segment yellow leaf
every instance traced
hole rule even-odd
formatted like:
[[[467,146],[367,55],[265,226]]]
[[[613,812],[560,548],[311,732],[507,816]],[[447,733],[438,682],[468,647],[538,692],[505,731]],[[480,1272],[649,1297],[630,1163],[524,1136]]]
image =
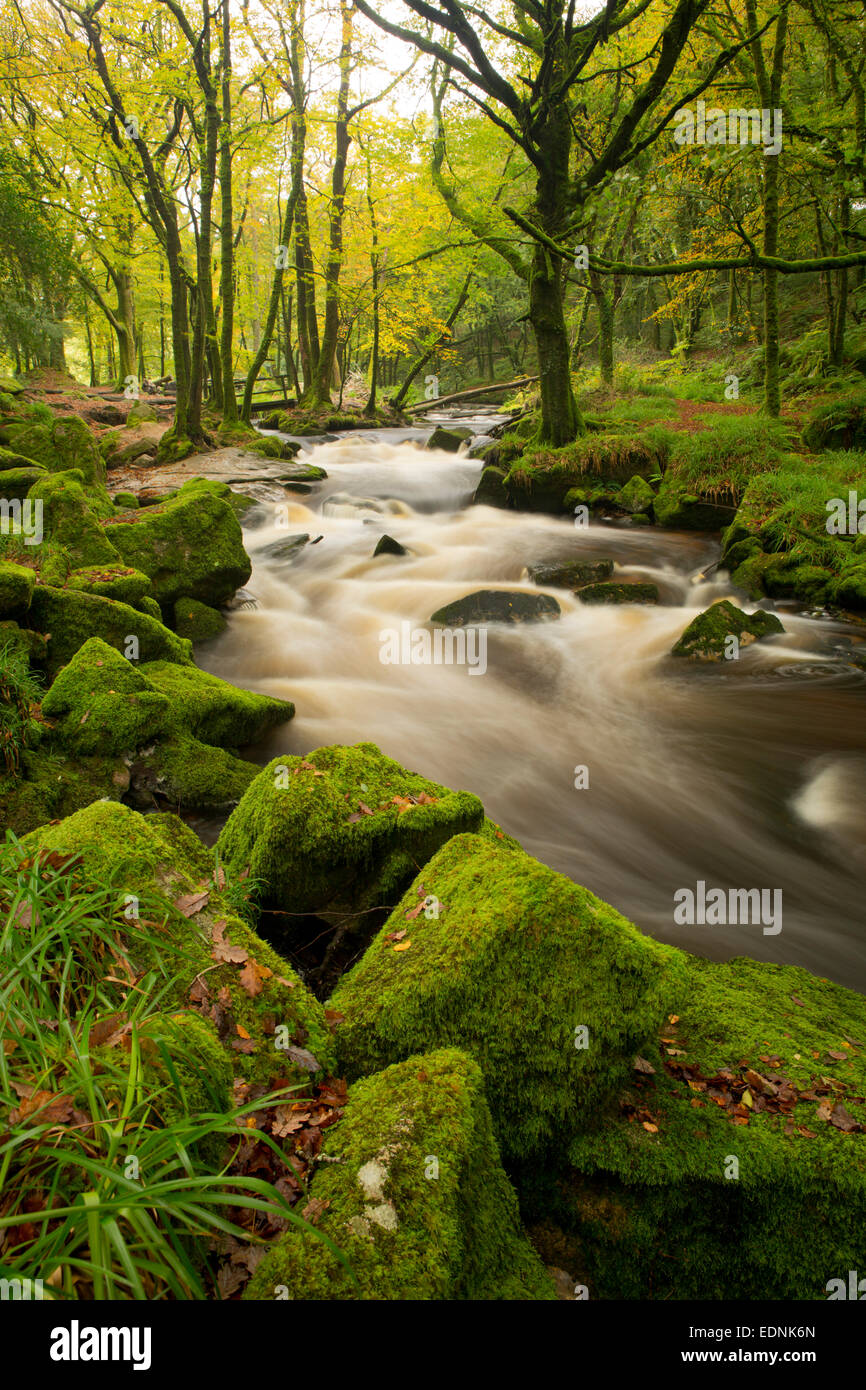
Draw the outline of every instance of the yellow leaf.
[[[753,1098],[750,1091],[746,1089],[743,1094],[740,1102],[748,1108],[752,1109],[754,1105]]]
[[[407,941],[398,943],[394,945],[393,949],[397,952],[408,950],[412,943],[409,939]]]

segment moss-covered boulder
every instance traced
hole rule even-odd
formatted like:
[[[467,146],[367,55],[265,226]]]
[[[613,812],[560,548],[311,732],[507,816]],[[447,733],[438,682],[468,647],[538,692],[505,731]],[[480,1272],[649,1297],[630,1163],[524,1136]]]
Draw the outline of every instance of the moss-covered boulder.
[[[602,582],[588,585],[577,591],[581,603],[601,604],[642,603],[647,604],[657,603],[659,598],[658,588],[655,584],[642,582],[624,583]]]
[[[151,591],[151,582],[148,576],[128,566],[120,564],[106,564],[86,566],[71,570],[66,581],[66,587],[117,600],[134,607]]]
[[[506,1158],[524,1159],[547,1154],[580,1130],[600,1102],[627,1078],[635,1052],[654,1034],[672,985],[674,951],[648,938],[591,893],[497,839],[463,835],[451,840],[423,869],[361,959],[341,981],[329,1002],[344,1018],[336,1033],[341,1068],[353,1079],[432,1046],[461,1046],[480,1063],[500,1145]]]
[[[0,561],[0,616],[23,614],[29,607],[36,579],[34,571],[28,567],[8,561]]]
[[[570,1272],[588,1284],[591,1296],[619,1299],[827,1299],[828,1283],[866,1265],[866,998],[797,968],[737,959],[723,964],[687,957],[681,993],[652,1048],[643,1049],[638,1070],[570,1145],[571,1173],[542,1179],[532,1174],[522,1192],[526,1211],[542,1230],[553,1222],[573,1245]]]
[[[665,476],[653,501],[653,508],[656,520],[661,525],[668,528],[707,531],[720,530],[731,522],[734,509],[730,504],[717,502],[707,496],[700,494],[687,483],[680,482],[670,471]]]
[[[184,598],[176,601],[174,608],[174,628],[179,635],[194,642],[209,640],[221,634],[227,627],[226,620],[219,611],[191,598]]]
[[[672,656],[715,662],[727,659],[729,639],[735,636],[740,647],[785,630],[779,618],[774,614],[759,610],[752,614],[745,613],[728,600],[722,600],[698,615],[687,627],[672,649]]]
[[[481,828],[484,818],[482,802],[467,792],[456,792],[409,771],[385,756],[370,742],[348,747],[325,747],[301,757],[276,758],[259,774],[227,822],[218,841],[219,854],[238,872],[248,867],[253,878],[263,881],[262,901],[291,913],[355,912],[396,901],[416,872],[452,835]],[[363,917],[350,922],[350,929],[370,929]]]
[[[7,450],[0,449],[0,499],[24,499],[31,488],[46,475],[47,470]],[[13,465],[12,460],[18,460]]]
[[[537,585],[577,590],[587,585],[608,580],[613,573],[614,563],[610,558],[596,561],[576,560],[532,565],[528,567],[529,578]]]
[[[28,495],[33,502],[42,502],[44,536],[50,546],[62,548],[72,568],[119,564],[121,557],[104,532],[98,515],[84,487],[84,476],[79,470],[51,474],[33,485]]]
[[[348,1300],[553,1300],[553,1283],[521,1231],[514,1194],[502,1169],[477,1064],[457,1049],[442,1049],[411,1058],[351,1087],[343,1118],[328,1130],[311,1190],[312,1202],[324,1205],[315,1230],[291,1228],[264,1257],[246,1291],[247,1299]],[[323,1236],[340,1249],[342,1262]]]
[[[137,494],[126,491],[121,491],[113,494],[113,501],[118,508],[125,510],[134,510],[138,508],[139,504]]]
[[[559,618],[561,611],[558,602],[549,595],[495,590],[482,590],[469,594],[442,607],[431,615],[430,621],[450,628],[498,622],[511,625],[524,622],[541,621]]]
[[[182,664],[191,664],[191,644],[173,633],[160,622],[126,604],[91,593],[41,584],[33,592],[29,620],[33,627],[49,636],[49,661],[52,669],[56,670],[70,660],[89,637],[97,636],[122,653],[137,647],[140,661],[164,660]]]
[[[105,465],[93,436],[82,419],[74,415],[58,417],[52,421],[40,417],[16,418],[0,425],[0,441],[19,454],[53,472],[72,470],[79,470],[88,485],[105,482]]]
[[[814,409],[803,430],[803,438],[808,447],[815,451],[861,449],[866,448],[866,390],[860,389],[852,392],[838,395]]]
[[[161,739],[151,748],[140,753],[136,766],[135,789],[138,793],[157,793],[173,808],[218,810],[227,813],[238,803],[259,772],[258,766],[242,759],[228,750],[203,742],[190,735],[184,734]]]
[[[465,427],[457,427],[445,428],[440,426],[435,428],[429,437],[425,445],[426,450],[438,450],[454,454],[458,453],[463,443],[472,437],[472,431]]]
[[[58,675],[42,701],[42,713],[55,724],[57,735],[68,750],[81,755],[114,754],[137,749],[162,732],[169,719],[170,702],[166,696],[155,690],[136,665],[98,637],[92,637],[82,646]]]
[[[618,505],[629,513],[648,513],[652,511],[655,494],[647,480],[639,475],[634,475],[622,488],[618,495]]]
[[[129,770],[120,756],[73,757],[43,744],[23,752],[17,773],[0,776],[0,831],[10,829],[20,836],[61,817],[68,816],[98,800],[119,800],[127,791],[130,781]]]
[[[148,402],[139,399],[134,402],[127,415],[125,424],[129,428],[140,424],[156,422],[159,418],[157,412]]]
[[[167,660],[144,663],[140,669],[151,686],[167,697],[171,703],[173,725],[194,734],[205,743],[234,748],[258,741],[269,729],[292,718],[295,709],[291,702],[238,688],[190,664],[182,666]]]
[[[233,910],[231,897],[220,886],[213,857],[181,819],[167,813],[144,816],[117,803],[98,801],[55,825],[44,826],[23,839],[26,850],[81,855],[85,870],[98,874],[101,883],[110,872],[123,895],[160,895],[164,903],[166,937],[186,961],[177,967],[166,996],[166,1007],[193,1008],[216,1024],[220,1039],[236,1070],[262,1083],[306,1084],[314,1063],[326,1070],[333,1066],[333,1047],[322,1009],[291,968]]]
[[[0,647],[9,646],[26,656],[31,665],[41,666],[45,662],[47,655],[47,642],[45,636],[26,628],[22,628],[14,621],[6,620],[0,622]]]
[[[251,566],[243,546],[241,528],[232,506],[226,500],[227,485],[194,480],[184,485],[175,495],[158,504],[106,519],[104,532],[126,563],[151,577],[155,598],[165,607],[182,598],[193,598],[212,607],[227,601],[250,578]]]

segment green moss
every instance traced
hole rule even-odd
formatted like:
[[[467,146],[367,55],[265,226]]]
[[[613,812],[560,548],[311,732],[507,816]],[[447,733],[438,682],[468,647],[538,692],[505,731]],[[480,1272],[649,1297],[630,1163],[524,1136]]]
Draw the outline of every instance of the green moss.
[[[162,610],[156,600],[149,595],[145,594],[133,606],[142,612],[156,619],[157,621],[162,622]]]
[[[98,515],[83,486],[83,475],[77,471],[67,471],[49,476],[33,485],[28,495],[32,501],[42,501],[44,510],[44,535],[50,546],[63,548],[74,567],[110,565],[119,563],[120,556],[103,531]]]
[[[835,450],[860,449],[866,448],[866,390],[861,388],[848,393],[837,395],[831,400],[820,405],[813,411],[803,431],[803,438],[809,448],[815,451],[827,449]]]
[[[147,681],[139,668],[97,636],[86,641],[59,674],[42,701],[43,714],[55,722],[57,735],[69,751],[82,755],[133,751],[162,732],[169,720],[171,702]]]
[[[254,1299],[290,1298],[312,1300],[541,1300],[555,1298],[552,1283],[520,1230],[516,1201],[500,1164],[478,1066],[458,1050],[445,1049],[414,1057],[352,1087],[343,1119],[327,1131],[320,1164],[311,1187],[313,1199],[327,1204],[317,1228],[343,1251],[357,1282],[319,1236],[312,1230],[290,1229],[261,1262],[244,1296]]]
[[[735,503],[730,494],[722,493],[718,501],[698,493],[688,484],[680,482],[672,471],[663,478],[653,504],[655,517],[658,524],[669,528],[705,531],[719,530],[731,521],[735,510]]]
[[[670,949],[652,941],[594,895],[515,849],[473,835],[452,838],[424,869],[356,966],[340,981],[330,1004],[346,1017],[336,1033],[340,1063],[353,1078],[426,1048],[447,1045],[465,1047],[480,1063],[500,1145],[507,1158],[542,1154],[565,1142],[629,1072],[632,1056],[661,1019],[674,956]],[[419,912],[418,906],[432,897],[439,903],[437,918],[431,905]],[[392,938],[397,930],[408,934],[398,942]]]
[[[263,881],[263,900],[286,911],[315,913],[325,910],[362,911],[370,907],[393,903],[417,871],[450,836],[481,826],[483,805],[470,793],[452,791],[401,767],[368,742],[353,746],[322,748],[302,757],[275,758],[257,777],[222,831],[218,844],[220,854],[238,871],[248,866],[253,877]]]
[[[120,601],[131,606],[137,606],[143,597],[149,593],[151,582],[147,576],[136,570],[120,564],[84,567],[72,570],[67,578],[67,588],[77,589]]]
[[[47,643],[44,635],[18,626],[14,621],[1,621],[0,626],[0,647],[10,644],[27,658],[32,665],[42,666],[47,658]]]
[[[218,492],[217,487],[197,480],[184,485],[175,496],[154,506],[106,519],[105,532],[126,563],[148,575],[152,581],[154,594],[162,606],[169,606],[180,598],[194,598],[213,607],[223,603],[250,578],[251,566],[243,547],[241,529],[234,510]]]
[[[290,702],[238,688],[190,664],[182,667],[169,661],[155,661],[142,665],[142,673],[153,687],[169,698],[172,705],[174,727],[190,732],[206,743],[237,748],[259,740],[269,730],[293,717],[294,707]]]
[[[614,566],[613,561],[607,559],[599,561],[587,561],[575,560],[558,563],[529,566],[528,573],[531,580],[538,585],[576,590],[588,584],[605,581],[612,575]]]
[[[142,762],[155,771],[158,790],[171,801],[188,808],[226,807],[237,804],[258,773],[259,768],[218,747],[206,744],[185,733],[163,741]]]
[[[46,476],[46,470],[7,450],[0,448],[0,497],[7,499],[23,499],[27,496],[29,489]]]
[[[197,978],[207,984],[204,1012],[217,1004],[221,989],[229,992],[220,1016],[222,1045],[237,1070],[260,1083],[306,1084],[309,1074],[294,1063],[281,1041],[308,1049],[325,1069],[333,1063],[333,1046],[321,1005],[309,994],[292,968],[233,912],[229,897],[214,883],[214,860],[191,830],[173,815],[143,816],[117,803],[97,801],[55,825],[45,826],[24,839],[25,848],[81,855],[85,871],[101,874],[113,869],[124,893],[163,896],[167,937],[186,962],[174,980],[166,1007],[189,1008],[190,989]],[[245,951],[262,969],[261,990],[252,996],[241,983],[242,962],[216,963],[212,956],[212,933],[216,923],[224,923],[226,942]],[[200,910],[188,918],[173,906],[180,897],[204,890],[210,895]]]
[[[630,513],[642,513],[651,512],[655,496],[653,489],[645,479],[639,475],[635,475],[627,482],[618,495],[618,505]]]
[[[29,607],[35,583],[35,575],[33,569],[8,561],[0,561],[0,615],[24,613]]]
[[[730,636],[736,636],[740,647],[785,630],[779,618],[774,614],[759,610],[752,614],[746,614],[728,600],[722,600],[707,609],[692,620],[672,649],[672,656],[709,661],[720,661],[728,658],[727,646]]]
[[[706,1082],[725,1070],[744,1087],[747,1068],[774,1087],[790,1082],[797,1096],[830,1080],[831,1104],[840,1100],[855,1121],[866,1122],[864,1046],[866,1042],[866,999],[803,970],[739,959],[720,965],[688,956],[682,991],[661,1043],[643,1053],[655,1068],[655,1075],[637,1075],[570,1146],[573,1174],[534,1199],[545,1215],[556,1209],[560,1224],[578,1234],[596,1295],[609,1298],[826,1298],[826,1282],[863,1265],[866,1204],[866,1155],[862,1134],[842,1132],[817,1114],[822,1097],[797,1101],[789,1113],[778,1113],[752,1082],[752,1105],[740,1125],[708,1095]],[[649,1131],[639,1115],[652,1115]]]
[[[191,644],[171,632],[154,618],[118,601],[79,591],[41,585],[35,589],[31,603],[30,620],[37,629],[49,635],[49,660],[53,671],[69,661],[89,637],[97,636],[123,653],[131,636],[138,640],[139,660],[145,662],[162,660],[191,665]]]
[[[37,751],[24,751],[18,775],[0,778],[0,830],[12,829],[19,835],[23,835],[55,819],[69,815],[102,798],[119,800],[129,785],[129,772],[121,759],[101,756],[74,759],[40,746]]]
[[[574,488],[592,491],[601,487],[604,492],[618,491],[624,481],[653,476],[662,467],[669,447],[667,437],[647,435],[585,434],[571,444],[558,449],[530,447],[512,462],[504,484],[515,506],[557,512],[570,509],[569,495]],[[500,460],[508,456],[500,452]]]
[[[20,455],[41,465],[50,471],[80,470],[87,485],[104,483],[105,465],[90,430],[80,417],[73,415],[56,418],[48,411],[47,416],[31,414],[30,419],[16,419],[4,423],[0,429],[0,440]]]
[[[227,627],[226,620],[220,612],[201,603],[194,599],[184,598],[174,604],[174,627],[178,634],[194,642],[212,639],[221,634]]]
[[[134,510],[139,507],[139,503],[137,495],[130,492],[122,491],[114,494],[113,499],[116,506],[125,510]]]

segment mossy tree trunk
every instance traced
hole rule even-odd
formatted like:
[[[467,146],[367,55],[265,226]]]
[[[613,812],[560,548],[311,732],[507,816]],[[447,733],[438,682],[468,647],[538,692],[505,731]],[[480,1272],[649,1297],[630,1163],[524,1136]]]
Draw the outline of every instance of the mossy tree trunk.
[[[781,405],[779,374],[780,333],[778,299],[778,271],[765,266],[763,273],[764,401],[764,407],[769,416],[778,417]],[[787,5],[783,5],[776,22],[772,67],[768,70],[760,38],[754,39],[750,45],[758,94],[764,108],[771,112],[778,107],[781,93],[788,14]],[[762,197],[763,201],[763,234],[762,247],[764,255],[774,257],[778,255],[779,223],[779,155],[764,156]],[[757,31],[757,0],[746,0],[747,21],[750,32]]]

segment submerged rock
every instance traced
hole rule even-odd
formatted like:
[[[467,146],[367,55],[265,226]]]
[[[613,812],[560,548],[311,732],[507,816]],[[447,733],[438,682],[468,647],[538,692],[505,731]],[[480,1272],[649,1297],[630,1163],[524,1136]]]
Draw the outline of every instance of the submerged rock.
[[[450,627],[496,622],[513,624],[559,618],[561,611],[558,601],[548,595],[482,589],[444,606],[432,614],[430,621]]]
[[[345,1017],[336,1034],[340,1065],[351,1080],[420,1051],[447,1044],[466,1048],[480,1064],[500,1146],[506,1157],[521,1159],[542,1155],[592,1121],[598,1103],[629,1076],[633,1056],[662,1020],[673,951],[647,937],[588,891],[493,836],[462,835],[450,840],[425,866],[359,962],[340,982],[330,1002]]]
[[[610,558],[597,561],[575,560],[528,566],[528,577],[538,585],[576,590],[586,585],[606,580],[613,574],[614,562]]]
[[[415,1056],[351,1087],[341,1123],[327,1129],[310,1196],[321,1214],[316,1228],[343,1252],[358,1282],[316,1232],[291,1227],[265,1255],[244,1295],[248,1299],[272,1300],[280,1296],[306,1300],[553,1300],[554,1286],[521,1230],[516,1199],[503,1170],[492,1131],[480,1069],[464,1052],[449,1048]]]
[[[728,600],[721,600],[694,618],[672,649],[672,656],[717,662],[729,658],[728,641],[735,636],[740,647],[785,630],[779,618],[774,614],[759,610],[749,616]]]

